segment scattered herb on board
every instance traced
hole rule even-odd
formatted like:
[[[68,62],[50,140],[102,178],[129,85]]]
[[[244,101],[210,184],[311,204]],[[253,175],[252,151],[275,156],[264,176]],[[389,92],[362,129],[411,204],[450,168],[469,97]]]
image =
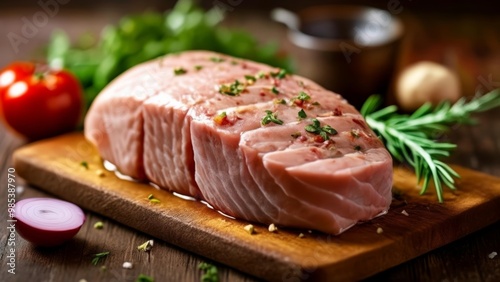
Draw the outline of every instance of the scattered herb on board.
[[[88,162],[84,161],[80,162],[80,165],[87,170],[89,169],[89,165]]]
[[[154,282],[154,278],[143,274],[139,274],[139,275],[136,280],[136,282]]]
[[[151,250],[154,244],[154,241],[153,240],[149,240],[145,242],[137,247],[139,251],[143,251],[146,252]]]
[[[97,265],[101,260],[108,256],[110,252],[108,250],[107,252],[103,252],[95,254],[91,262],[93,265]]]
[[[204,262],[203,262],[198,265],[198,268],[204,272],[201,277],[200,281],[205,282],[218,282],[219,280],[217,267],[211,264]]]
[[[164,12],[146,12],[121,18],[116,24],[105,27],[99,35],[89,33],[83,34],[73,42],[64,31],[58,30],[54,32],[46,49],[46,59],[52,67],[63,67],[74,73],[81,83],[84,89],[85,106],[88,108],[96,96],[110,81],[123,72],[138,64],[167,54],[190,50],[209,50],[264,63],[283,69],[293,71],[290,59],[279,51],[277,42],[269,44],[260,44],[254,35],[244,31],[231,29],[220,25],[225,15],[225,10],[218,5],[214,5],[210,10],[204,10],[195,0],[179,0],[171,10]],[[220,62],[224,60],[219,57],[213,57],[211,61]]]
[[[272,122],[276,124],[281,125],[283,124],[283,121],[279,119],[278,119],[276,114],[269,110],[266,110],[266,115],[262,118],[261,123],[262,125],[266,125]]]
[[[147,198],[147,201],[148,199],[150,203],[156,204],[162,202],[159,199],[155,198],[153,194],[149,194]]]
[[[255,233],[255,229],[254,225],[250,224],[249,224],[245,226],[244,225],[244,230],[248,232],[251,236],[252,235]]]
[[[443,185],[455,190],[455,179],[460,176],[449,166],[440,160],[440,158],[449,156],[451,151],[456,148],[456,144],[436,141],[437,137],[449,130],[452,124],[472,124],[476,122],[470,115],[474,113],[483,112],[500,106],[500,88],[487,94],[467,102],[464,97],[454,104],[444,102],[433,108],[430,104],[424,104],[411,115],[399,114],[397,106],[393,105],[378,110],[382,102],[380,96],[372,96],[367,99],[361,110],[369,126],[381,137],[390,153],[398,160],[410,164],[415,171],[418,183],[422,183],[420,194],[426,193],[432,178],[439,203],[443,201]]]
[[[270,232],[277,232],[278,230],[278,229],[275,224],[273,224],[273,223],[269,225],[268,230]]]
[[[104,226],[103,222],[99,221],[95,223],[93,227],[96,229],[102,229]]]

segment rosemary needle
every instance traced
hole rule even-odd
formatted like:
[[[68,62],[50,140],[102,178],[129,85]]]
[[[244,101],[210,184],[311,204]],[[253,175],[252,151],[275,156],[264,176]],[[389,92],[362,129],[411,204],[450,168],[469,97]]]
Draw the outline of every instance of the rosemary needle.
[[[443,185],[455,190],[455,179],[460,176],[449,166],[438,159],[449,156],[451,151],[456,148],[455,144],[435,141],[436,137],[448,130],[452,124],[472,124],[476,121],[470,115],[474,113],[483,112],[500,106],[500,90],[498,89],[468,102],[463,98],[453,104],[446,102],[441,103],[437,107],[433,107],[429,104],[424,104],[411,115],[397,114],[398,108],[393,105],[378,110],[382,101],[380,97],[376,95],[369,97],[362,107],[361,111],[369,126],[381,137],[390,153],[401,162],[406,162],[414,168],[418,183],[423,182],[420,194],[424,194],[427,190],[431,179],[433,180],[439,202],[443,202]]]
[[[104,252],[95,254],[91,262],[92,262],[93,265],[97,265],[100,261],[102,259],[109,255],[110,252],[108,251],[106,252]]]

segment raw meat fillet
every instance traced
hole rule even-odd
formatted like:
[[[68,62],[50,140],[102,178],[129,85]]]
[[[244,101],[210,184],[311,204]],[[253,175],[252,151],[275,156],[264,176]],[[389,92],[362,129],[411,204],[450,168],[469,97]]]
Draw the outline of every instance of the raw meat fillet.
[[[241,79],[249,75],[253,75],[259,71],[272,71],[271,67],[251,62],[237,62],[235,58],[223,57],[218,54],[200,53],[196,57],[191,56],[177,67],[192,71],[194,66],[198,66],[199,70],[194,70],[193,74],[188,73],[177,77],[163,88],[157,95],[145,101],[143,105],[144,131],[144,164],[146,174],[150,181],[160,186],[173,191],[198,198],[202,197],[194,178],[194,162],[190,134],[190,127],[192,116],[188,111],[212,115],[218,109],[244,104],[251,104],[262,101],[268,101],[275,98],[275,94],[258,95],[242,95],[234,97],[220,94],[218,90],[220,84],[233,83],[237,78]],[[255,85],[256,91],[261,89]]]
[[[164,85],[165,81],[173,81],[176,74],[171,70],[185,58],[172,56],[163,64],[161,59],[145,63],[132,68],[111,82],[95,99],[86,117],[84,126],[86,138],[97,146],[102,157],[117,166],[120,172],[140,180],[146,180],[144,168],[143,153],[144,126],[142,105],[148,98],[156,95]]]
[[[392,175],[392,158],[357,111],[340,96],[324,89],[311,81],[265,65],[206,51],[192,51],[165,57],[137,66],[119,77],[103,91],[95,101],[87,115],[85,126],[85,136],[96,145],[103,158],[115,164],[121,172],[139,179],[150,181],[165,189],[205,200],[217,209],[236,217],[262,223],[320,230],[329,233],[338,234],[360,221],[368,220],[387,211],[391,201]]]
[[[312,118],[298,119],[299,107],[272,103],[266,103],[224,110],[235,122],[230,125],[219,125],[208,119],[193,120],[191,128],[196,168],[196,180],[202,189],[203,197],[216,208],[235,217],[268,224],[272,223],[319,230],[329,233],[339,234],[361,220],[368,220],[386,211],[391,201],[392,173],[392,159],[380,141],[366,125],[359,114],[352,113],[353,109],[333,94],[319,98],[321,105],[305,110],[308,116],[316,117],[321,127],[329,125],[338,132],[324,141],[321,136],[305,131],[306,127],[313,124]],[[283,125],[274,124],[262,125],[261,120],[268,109],[283,121]]]

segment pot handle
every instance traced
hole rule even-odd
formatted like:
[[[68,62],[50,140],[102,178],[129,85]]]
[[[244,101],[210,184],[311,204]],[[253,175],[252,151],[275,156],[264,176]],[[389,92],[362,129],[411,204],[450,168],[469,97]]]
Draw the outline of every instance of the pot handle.
[[[276,8],[271,11],[271,17],[274,21],[279,22],[284,24],[290,29],[294,30],[298,30],[299,29],[300,21],[299,17],[294,13],[293,12],[283,8]]]

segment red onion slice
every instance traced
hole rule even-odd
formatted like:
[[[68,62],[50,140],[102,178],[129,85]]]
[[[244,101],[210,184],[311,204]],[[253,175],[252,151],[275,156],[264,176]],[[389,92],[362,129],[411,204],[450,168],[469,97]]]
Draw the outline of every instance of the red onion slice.
[[[16,230],[22,237],[36,245],[43,246],[54,246],[59,245],[74,237],[77,233],[85,221],[85,216],[83,211],[77,206],[71,203],[57,199],[45,198],[29,198],[17,202],[15,208]]]

